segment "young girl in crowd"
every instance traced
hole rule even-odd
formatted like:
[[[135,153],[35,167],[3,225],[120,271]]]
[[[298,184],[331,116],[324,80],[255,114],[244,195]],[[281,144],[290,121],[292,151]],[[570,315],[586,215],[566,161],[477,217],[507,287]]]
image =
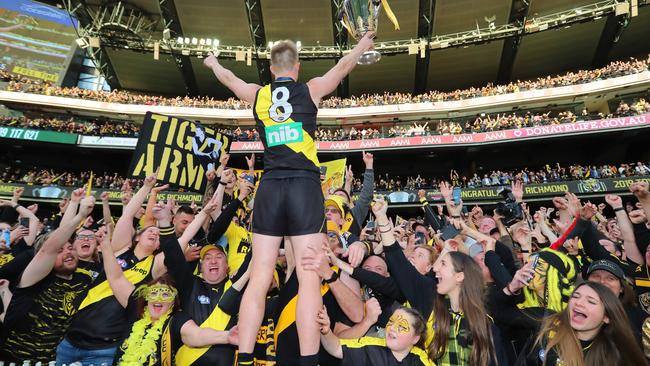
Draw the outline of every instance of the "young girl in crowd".
[[[430,366],[434,365],[429,359],[426,352],[422,348],[426,335],[426,324],[421,316],[416,310],[402,307],[394,311],[386,326],[385,338],[363,337],[359,339],[350,339],[340,340],[330,329],[330,319],[324,306],[317,318],[321,331],[321,341],[324,348],[333,356],[342,360],[341,366],[352,365],[357,366],[372,365],[395,366],[399,365],[408,366]]]
[[[585,282],[576,287],[572,294],[567,307],[558,313],[545,318],[540,331],[524,350],[517,361],[517,365],[561,365],[565,366],[600,365],[646,365],[647,361],[639,348],[631,330],[623,306],[616,296],[607,288],[599,283]]]
[[[106,276],[114,295],[120,304],[126,309],[129,329],[116,353],[114,360],[114,365],[171,365],[176,351],[184,344],[191,347],[203,347],[215,344],[236,344],[236,331],[219,331],[209,328],[201,328],[184,312],[179,311],[180,301],[177,296],[177,290],[173,286],[171,278],[167,275],[152,281],[147,285],[136,287],[126,278],[113,253],[108,236],[106,236],[101,246]]]

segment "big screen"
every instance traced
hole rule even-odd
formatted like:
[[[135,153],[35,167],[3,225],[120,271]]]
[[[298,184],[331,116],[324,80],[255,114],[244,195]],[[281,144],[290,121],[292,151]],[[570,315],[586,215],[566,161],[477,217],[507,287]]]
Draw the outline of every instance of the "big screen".
[[[70,54],[75,48],[76,33],[75,28],[77,24],[75,19],[70,17],[65,10],[60,9],[30,0],[0,0],[0,67],[14,73],[59,84],[64,74]]]

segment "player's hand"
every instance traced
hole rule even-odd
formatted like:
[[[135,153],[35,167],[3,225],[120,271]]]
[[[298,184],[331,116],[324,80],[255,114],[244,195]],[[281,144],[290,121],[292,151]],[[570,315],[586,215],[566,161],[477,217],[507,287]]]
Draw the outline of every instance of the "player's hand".
[[[205,58],[203,62],[204,66],[211,69],[219,64],[218,60],[216,56],[213,52],[209,52],[207,57]]]

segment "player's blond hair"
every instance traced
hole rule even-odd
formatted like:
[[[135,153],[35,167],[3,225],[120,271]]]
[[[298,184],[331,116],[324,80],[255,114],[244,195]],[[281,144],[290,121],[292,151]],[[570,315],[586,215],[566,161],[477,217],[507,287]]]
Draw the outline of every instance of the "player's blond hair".
[[[275,68],[281,71],[290,71],[298,61],[298,52],[296,44],[290,40],[283,40],[275,43],[271,50],[271,65]]]

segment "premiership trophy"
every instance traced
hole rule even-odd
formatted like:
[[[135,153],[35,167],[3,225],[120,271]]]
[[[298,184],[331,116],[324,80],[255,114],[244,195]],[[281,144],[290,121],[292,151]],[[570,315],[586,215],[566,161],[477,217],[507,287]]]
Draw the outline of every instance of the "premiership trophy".
[[[387,0],[344,0],[341,9],[340,19],[343,25],[354,39],[359,40],[369,31],[377,32],[378,18],[382,3],[389,18],[395,26],[395,30],[399,29],[399,25],[395,16],[388,5]],[[377,62],[381,59],[381,54],[375,50],[368,50],[358,59],[358,64],[365,65],[373,64]]]

